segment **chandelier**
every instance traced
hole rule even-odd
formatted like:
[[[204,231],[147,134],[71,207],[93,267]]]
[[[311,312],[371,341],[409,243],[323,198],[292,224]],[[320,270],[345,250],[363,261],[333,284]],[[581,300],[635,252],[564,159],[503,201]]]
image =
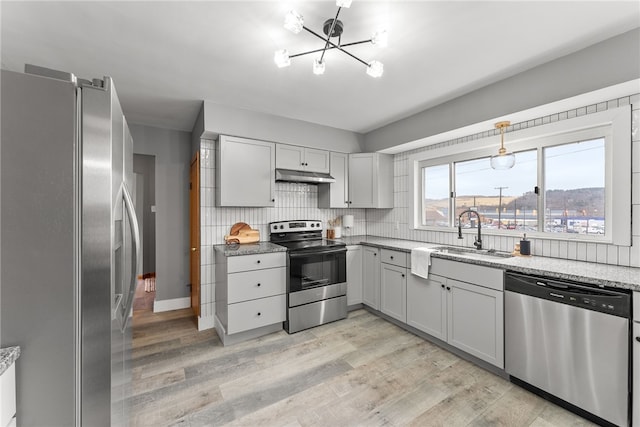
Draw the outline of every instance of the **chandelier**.
[[[341,9],[350,7],[352,0],[336,0],[336,5],[338,8],[335,18],[326,20],[323,25],[323,36],[305,26],[302,15],[293,10],[289,11],[285,17],[284,27],[296,34],[300,33],[303,29],[320,39],[324,42],[324,47],[304,52],[290,55],[286,48],[276,51],[274,57],[274,61],[279,68],[290,66],[292,58],[314,53],[320,53],[320,57],[314,60],[313,67],[314,74],[319,75],[324,74],[325,68],[325,54],[327,50],[337,49],[365,65],[367,74],[373,77],[378,77],[382,76],[384,67],[380,61],[374,60],[367,62],[349,52],[343,48],[366,43],[371,43],[379,47],[384,47],[387,45],[388,37],[386,30],[375,31],[370,39],[348,43],[342,43],[341,38],[344,28],[343,22],[338,19]],[[337,43],[330,40],[337,37]]]

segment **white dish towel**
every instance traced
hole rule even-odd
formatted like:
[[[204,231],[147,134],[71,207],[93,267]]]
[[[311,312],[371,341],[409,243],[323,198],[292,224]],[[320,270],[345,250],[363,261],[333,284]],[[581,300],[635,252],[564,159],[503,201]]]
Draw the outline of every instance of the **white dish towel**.
[[[424,278],[428,278],[429,267],[431,264],[431,253],[436,250],[428,248],[422,247],[412,249],[411,254],[411,273],[420,277]]]

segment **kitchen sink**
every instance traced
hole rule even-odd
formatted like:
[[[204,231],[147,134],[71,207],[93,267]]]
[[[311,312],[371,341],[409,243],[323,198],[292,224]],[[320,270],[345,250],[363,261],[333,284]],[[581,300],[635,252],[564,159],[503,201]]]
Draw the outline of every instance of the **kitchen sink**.
[[[513,256],[511,253],[505,252],[499,252],[494,249],[476,249],[453,246],[440,246],[434,248],[437,252],[466,256],[474,256],[502,258],[509,258]]]

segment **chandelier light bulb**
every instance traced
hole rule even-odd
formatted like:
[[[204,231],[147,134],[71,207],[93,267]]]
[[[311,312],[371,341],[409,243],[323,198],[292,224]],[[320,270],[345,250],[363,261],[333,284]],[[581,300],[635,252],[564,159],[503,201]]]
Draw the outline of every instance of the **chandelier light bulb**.
[[[339,7],[348,8],[351,6],[352,0],[336,0],[336,5]]]
[[[383,48],[387,47],[388,43],[388,33],[386,29],[382,29],[377,31],[372,35],[371,42],[378,47]]]
[[[285,16],[284,27],[295,34],[297,34],[301,32],[303,28],[304,22],[303,16],[294,10],[290,10]]]
[[[280,68],[286,67],[290,65],[291,61],[287,49],[283,49],[275,52],[274,57],[274,61],[276,65]]]
[[[316,75],[320,75],[324,74],[325,70],[325,61],[322,61],[318,59],[315,59],[313,65],[313,73]]]
[[[369,64],[366,71],[368,75],[372,77],[377,78],[382,76],[384,71],[384,67],[382,63],[376,60],[372,60]]]

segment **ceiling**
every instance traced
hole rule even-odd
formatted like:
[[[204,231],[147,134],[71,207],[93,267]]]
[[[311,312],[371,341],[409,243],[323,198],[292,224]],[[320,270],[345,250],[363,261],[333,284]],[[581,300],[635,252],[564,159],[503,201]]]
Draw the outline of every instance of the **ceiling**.
[[[302,120],[361,133],[365,133],[471,91],[640,26],[640,1],[354,1],[351,8],[341,10],[340,17],[344,24],[343,43],[370,38],[373,31],[384,26],[389,32],[389,46],[384,50],[368,44],[351,47],[350,51],[366,61],[377,59],[385,64],[385,75],[377,80],[367,75],[362,64],[335,50],[326,53],[326,73],[319,77],[312,73],[313,54],[293,59],[290,67],[278,69],[273,62],[274,50],[287,48],[291,54],[321,47],[322,41],[305,32],[295,35],[282,27],[284,14],[292,8],[303,14],[306,26],[320,33],[323,21],[336,15],[335,1],[182,1],[178,2],[140,1],[1,2],[1,68],[22,71],[25,63],[72,72],[81,78],[112,76],[129,122],[191,131],[202,100]]]

